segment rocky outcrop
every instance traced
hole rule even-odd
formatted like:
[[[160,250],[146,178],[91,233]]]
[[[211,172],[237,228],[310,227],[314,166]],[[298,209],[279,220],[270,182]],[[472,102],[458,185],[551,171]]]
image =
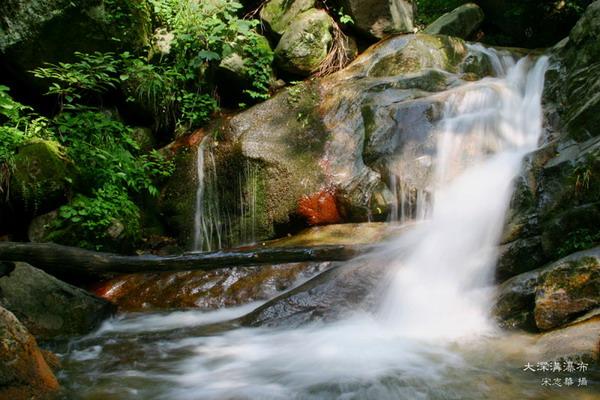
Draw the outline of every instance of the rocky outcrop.
[[[543,147],[526,157],[521,175],[517,180],[504,239],[504,246],[499,263],[498,278],[503,280],[517,273],[532,269],[576,251],[591,247],[600,242],[600,176],[592,171],[600,169],[600,100],[599,89],[600,51],[598,44],[600,37],[600,2],[596,1],[588,9],[571,33],[569,39],[556,46],[551,53],[556,62],[555,67],[548,72],[544,98],[546,127]]]
[[[462,5],[449,13],[443,15],[425,28],[423,32],[430,34],[442,34],[466,39],[472,36],[479,28],[483,22],[484,18],[484,13],[478,5],[471,3]]]
[[[333,28],[333,19],[323,10],[311,9],[296,16],[290,23],[275,49],[275,61],[278,67],[290,73],[304,76],[308,76],[317,70],[322,61],[326,58],[333,39],[331,32]]]
[[[138,1],[134,2],[122,0],[105,1],[101,0],[87,0],[75,2],[67,0],[50,1],[46,0],[5,0],[0,5],[0,56],[6,64],[13,79],[17,79],[30,86],[34,84],[27,72],[47,62],[71,61],[75,51],[90,53],[96,51],[116,51],[120,49],[135,50],[148,46],[151,33],[150,7],[146,1]]]
[[[498,292],[498,298],[494,312],[500,321],[501,325],[508,328],[521,328],[531,330],[547,330],[556,328],[569,322],[600,305],[600,246],[593,249],[576,253],[547,266],[513,277],[500,286]]]
[[[25,263],[16,263],[14,270],[7,275],[0,277],[0,305],[15,314],[19,319],[36,338],[43,340],[66,336],[85,334],[97,327],[101,321],[111,315],[114,310],[114,306],[108,302],[80,289],[63,282]]]
[[[56,208],[65,202],[75,178],[75,168],[58,143],[52,141],[38,140],[24,145],[19,149],[14,159],[14,168],[10,184],[10,201],[12,208],[29,215],[36,215]]]
[[[59,386],[55,377],[45,360],[42,353],[38,347],[35,339],[11,312],[0,306],[0,398],[17,400],[34,399],[48,399],[53,397]]]
[[[414,1],[410,0],[342,0],[341,4],[344,13],[348,14],[352,18],[354,22],[353,26],[363,35],[367,37],[379,39],[391,34],[398,33],[408,33],[413,32],[414,24],[415,6]]]

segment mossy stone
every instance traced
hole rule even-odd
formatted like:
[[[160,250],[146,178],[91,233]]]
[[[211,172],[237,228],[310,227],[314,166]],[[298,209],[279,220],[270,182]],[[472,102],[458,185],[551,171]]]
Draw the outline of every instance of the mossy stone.
[[[300,14],[314,7],[315,3],[315,0],[270,0],[265,3],[260,12],[260,18],[277,37],[281,37],[288,28],[293,20]]]

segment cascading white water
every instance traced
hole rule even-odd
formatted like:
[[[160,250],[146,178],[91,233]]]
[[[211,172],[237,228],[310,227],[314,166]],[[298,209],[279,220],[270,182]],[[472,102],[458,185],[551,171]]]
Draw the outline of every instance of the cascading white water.
[[[495,251],[511,192],[511,184],[519,169],[521,157],[537,145],[542,123],[541,97],[547,58],[541,58],[534,64],[527,58],[516,63],[485,49],[500,75],[454,89],[447,101],[435,155],[430,215],[408,234],[388,243],[382,251],[368,256],[370,263],[384,263],[391,276],[377,313],[357,312],[337,322],[312,325],[294,329],[243,328],[215,334],[180,336],[148,344],[135,340],[145,353],[157,354],[148,365],[134,366],[124,371],[125,375],[148,382],[150,389],[134,379],[131,394],[121,394],[121,399],[265,399],[451,399],[508,398],[502,393],[495,397],[478,395],[485,387],[474,377],[487,367],[469,366],[468,351],[459,352],[460,338],[467,337],[470,342],[493,331],[493,325],[488,319],[490,279],[496,255]],[[165,329],[162,323],[158,328],[137,320],[136,329],[148,332]],[[127,332],[131,325],[112,322],[109,332]],[[463,374],[471,374],[468,385],[453,383]],[[394,261],[387,266],[391,254]]]
[[[193,246],[192,250],[197,251],[203,250],[204,246],[206,221],[204,209],[204,199],[206,183],[205,180],[205,151],[206,147],[209,142],[209,137],[205,136],[201,141],[197,149],[196,167],[197,177],[197,186],[195,203],[194,224],[194,231]]]
[[[490,327],[487,316],[490,305],[488,288],[496,256],[496,248],[503,225],[505,211],[511,194],[512,180],[517,173],[524,154],[535,149],[540,135],[542,123],[541,97],[547,61],[544,57],[531,69],[529,59],[522,59],[516,64],[509,58],[502,59],[490,53],[498,74],[508,71],[505,77],[484,80],[455,91],[447,101],[437,147],[432,217],[419,228],[420,238],[408,256],[398,260],[393,278],[381,312],[385,319],[403,332],[417,337],[434,336],[452,337],[481,332]]]

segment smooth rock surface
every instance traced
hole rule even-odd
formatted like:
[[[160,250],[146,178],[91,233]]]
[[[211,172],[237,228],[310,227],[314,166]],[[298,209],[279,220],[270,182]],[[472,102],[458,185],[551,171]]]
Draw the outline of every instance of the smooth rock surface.
[[[351,17],[354,22],[353,26],[362,34],[368,37],[373,38],[380,39],[390,34],[397,33],[412,33],[414,26],[414,19],[416,6],[412,0],[342,0],[341,4],[343,8],[343,12]]]
[[[85,334],[97,327],[102,321],[113,313],[114,308],[112,304],[85,291],[61,281],[25,263],[15,263],[15,269],[9,275],[0,277],[0,305],[14,313],[33,335],[40,340],[44,340],[60,337]]]
[[[484,18],[484,14],[480,7],[473,3],[467,3],[440,17],[425,28],[423,32],[430,34],[442,34],[467,39],[473,35],[479,28],[483,22]]]

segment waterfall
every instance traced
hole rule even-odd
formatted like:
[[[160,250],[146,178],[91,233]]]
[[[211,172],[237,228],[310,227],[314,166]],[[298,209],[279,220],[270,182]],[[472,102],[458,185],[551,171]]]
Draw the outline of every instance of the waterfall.
[[[197,251],[203,250],[205,238],[204,231],[205,224],[204,205],[204,198],[206,182],[205,181],[205,148],[210,138],[206,135],[201,141],[197,149],[196,165],[197,181],[197,186],[195,203],[194,222],[194,237],[192,250]]]
[[[238,245],[255,243],[257,232],[256,222],[258,182],[259,178],[257,168],[247,161],[242,171],[238,171],[237,178],[239,191],[236,195],[237,199],[233,204],[225,205],[222,200],[223,194],[218,183],[217,168],[215,157],[211,148],[211,140],[207,135],[201,141],[197,149],[196,168],[197,182],[194,217],[194,233],[192,251],[210,251]]]
[[[548,392],[522,373],[520,360],[511,355],[499,359],[498,345],[486,338],[499,335],[489,317],[493,271],[498,243],[511,195],[512,183],[519,170],[522,157],[537,146],[542,126],[541,96],[548,59],[544,56],[534,63],[529,57],[516,62],[485,49],[499,75],[451,89],[447,96],[442,120],[436,126],[437,140],[424,193],[409,192],[399,181],[393,183],[400,200],[394,212],[400,220],[421,219],[410,230],[371,253],[334,272],[353,273],[366,265],[369,272],[388,272],[371,297],[380,300],[342,315],[335,321],[317,321],[313,324],[283,328],[261,327],[257,328],[239,327],[236,323],[181,329],[187,320],[175,320],[178,328],[165,337],[157,334],[175,321],[171,318],[132,324],[148,336],[126,336],[133,326],[125,320],[111,324],[112,336],[98,337],[105,347],[92,345],[70,358],[79,356],[89,371],[94,390],[104,379],[105,392],[109,393],[124,380],[133,392],[121,398],[175,399],[179,400],[218,399],[467,399],[521,397],[527,391],[534,390],[534,398],[545,398]],[[247,179],[240,186],[240,210],[245,220],[256,206],[248,190],[258,191],[256,179]],[[118,373],[114,371],[115,360],[122,355],[112,341],[125,337],[122,349],[133,346],[148,359],[125,362]],[[198,175],[204,178],[203,142],[199,150]],[[108,369],[100,380],[88,363]],[[512,383],[519,382],[520,394],[502,392]],[[345,294],[327,292],[335,300],[343,304]],[[197,209],[202,211],[203,188],[199,188]],[[204,225],[202,213],[196,224],[200,232]],[[272,307],[286,307],[285,300],[279,299]],[[246,234],[252,234],[252,224],[246,224]],[[245,171],[243,175],[254,176],[255,172]],[[324,285],[321,291],[337,287]]]
[[[483,331],[491,326],[486,315],[491,307],[489,292],[496,255],[496,247],[501,235],[505,214],[512,191],[512,182],[519,170],[521,160],[524,154],[535,149],[541,132],[542,120],[541,98],[547,59],[542,57],[532,69],[528,58],[515,63],[490,52],[498,74],[507,71],[505,76],[486,79],[454,91],[446,103],[443,119],[439,128],[434,178],[433,209],[431,217],[417,231],[411,239],[416,244],[406,256],[399,257],[391,268],[395,270],[380,312],[383,318],[406,335],[418,337],[435,336],[450,337],[468,335]],[[402,246],[402,238],[389,244],[392,248]]]

